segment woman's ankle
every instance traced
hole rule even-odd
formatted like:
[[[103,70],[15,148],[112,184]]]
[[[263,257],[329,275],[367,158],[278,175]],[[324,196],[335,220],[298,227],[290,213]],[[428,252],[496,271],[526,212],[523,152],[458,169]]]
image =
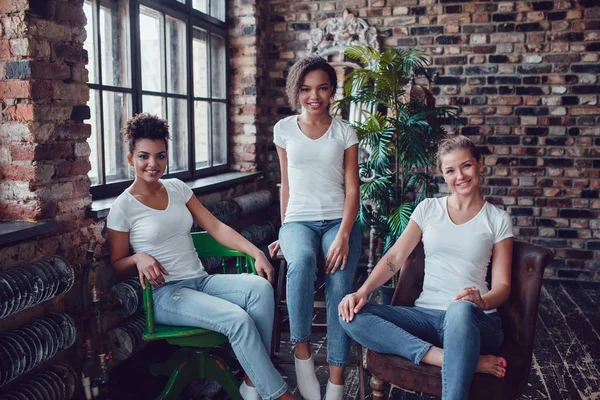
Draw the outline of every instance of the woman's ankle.
[[[344,367],[329,365],[329,382],[336,385],[344,385],[345,381],[344,380],[344,375],[345,367]]]
[[[295,400],[295,398],[290,392],[286,392],[281,396],[276,399],[278,400]]]
[[[294,354],[297,359],[302,360],[306,360],[310,358],[312,354],[311,355],[310,343],[308,342],[299,342],[294,345]]]

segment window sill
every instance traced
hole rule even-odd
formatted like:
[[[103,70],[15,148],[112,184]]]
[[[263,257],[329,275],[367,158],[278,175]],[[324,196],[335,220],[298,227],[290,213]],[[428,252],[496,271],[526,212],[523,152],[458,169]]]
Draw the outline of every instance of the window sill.
[[[0,246],[3,246],[32,238],[42,234],[54,232],[58,229],[58,225],[56,221],[29,222],[19,221],[0,221]]]
[[[229,172],[217,175],[185,182],[191,189],[197,195],[207,194],[242,183],[254,181],[263,177],[263,172]],[[116,197],[93,201],[90,209],[88,209],[86,216],[90,218],[104,218],[108,215],[110,208]]]

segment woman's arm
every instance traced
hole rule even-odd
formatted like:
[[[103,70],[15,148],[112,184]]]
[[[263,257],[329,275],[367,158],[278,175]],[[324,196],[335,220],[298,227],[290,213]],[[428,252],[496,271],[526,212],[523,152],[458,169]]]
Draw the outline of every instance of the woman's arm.
[[[153,257],[144,252],[130,255],[129,248],[129,232],[122,232],[108,228],[112,268],[118,277],[125,276],[131,274],[137,270],[142,287],[145,288],[144,275],[154,287],[158,287],[165,282],[163,274],[168,275],[168,273],[160,263]]]
[[[405,230],[400,237],[384,257],[382,257],[368,278],[357,292],[348,295],[343,298],[338,307],[339,314],[348,322],[352,320],[355,314],[359,312],[366,303],[368,295],[385,283],[395,274],[404,263],[421,239],[422,232],[419,226],[411,219]]]
[[[345,183],[345,196],[342,221],[338,232],[336,238],[330,247],[325,262],[325,273],[334,273],[339,267],[342,271],[345,267],[349,250],[348,240],[357,216],[359,205],[359,189],[358,162],[358,143],[347,148],[344,153]]]
[[[384,257],[381,258],[368,278],[358,291],[367,295],[376,290],[390,279],[393,275],[397,273],[408,257],[412,252],[421,239],[422,232],[419,226],[411,219],[405,230],[400,237]]]
[[[225,246],[249,255],[255,259],[255,267],[259,275],[265,278],[272,283],[273,269],[262,251],[229,226],[224,224],[211,214],[200,202],[196,196],[192,196],[186,204],[195,221],[209,233],[212,237]]]
[[[505,302],[510,293],[511,287],[512,253],[513,243],[513,238],[509,237],[495,244],[492,249],[492,263],[491,290],[482,296],[480,294],[478,289],[472,288],[465,288],[456,296],[454,300],[463,300],[470,301],[476,304],[483,310],[490,310],[495,309]]]
[[[280,163],[280,172],[281,176],[280,189],[280,211],[281,223],[283,224],[285,217],[286,212],[289,199],[289,192],[287,160],[287,153],[285,149],[280,147],[281,146],[276,145],[276,147]],[[268,246],[270,257],[275,258],[279,250],[280,249],[279,240],[276,240]]]
[[[280,164],[280,173],[281,177],[280,188],[280,212],[282,225],[285,219],[285,215],[289,199],[288,167],[287,154],[286,150],[277,145],[276,146]]]

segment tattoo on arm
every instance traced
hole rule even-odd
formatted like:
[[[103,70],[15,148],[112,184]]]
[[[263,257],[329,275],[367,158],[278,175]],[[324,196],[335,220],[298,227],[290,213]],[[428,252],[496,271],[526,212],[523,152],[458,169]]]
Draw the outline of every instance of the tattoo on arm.
[[[388,268],[391,272],[396,272],[396,268],[390,260],[390,258],[389,257],[386,261],[386,264]]]

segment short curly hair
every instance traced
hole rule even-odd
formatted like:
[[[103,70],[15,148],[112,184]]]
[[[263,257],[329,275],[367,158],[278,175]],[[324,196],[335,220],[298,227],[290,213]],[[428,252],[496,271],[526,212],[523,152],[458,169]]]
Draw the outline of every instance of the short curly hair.
[[[127,121],[121,132],[128,143],[129,154],[132,154],[135,146],[135,142],[140,139],[163,140],[165,144],[165,148],[168,149],[168,141],[170,138],[169,127],[167,121],[155,115],[147,113],[139,113]]]
[[[286,92],[289,103],[294,109],[298,110],[300,109],[299,98],[300,89],[304,82],[305,76],[310,72],[317,70],[321,70],[327,73],[330,83],[334,89],[337,85],[337,75],[334,69],[324,58],[316,56],[310,56],[298,60],[290,69],[286,82]]]

